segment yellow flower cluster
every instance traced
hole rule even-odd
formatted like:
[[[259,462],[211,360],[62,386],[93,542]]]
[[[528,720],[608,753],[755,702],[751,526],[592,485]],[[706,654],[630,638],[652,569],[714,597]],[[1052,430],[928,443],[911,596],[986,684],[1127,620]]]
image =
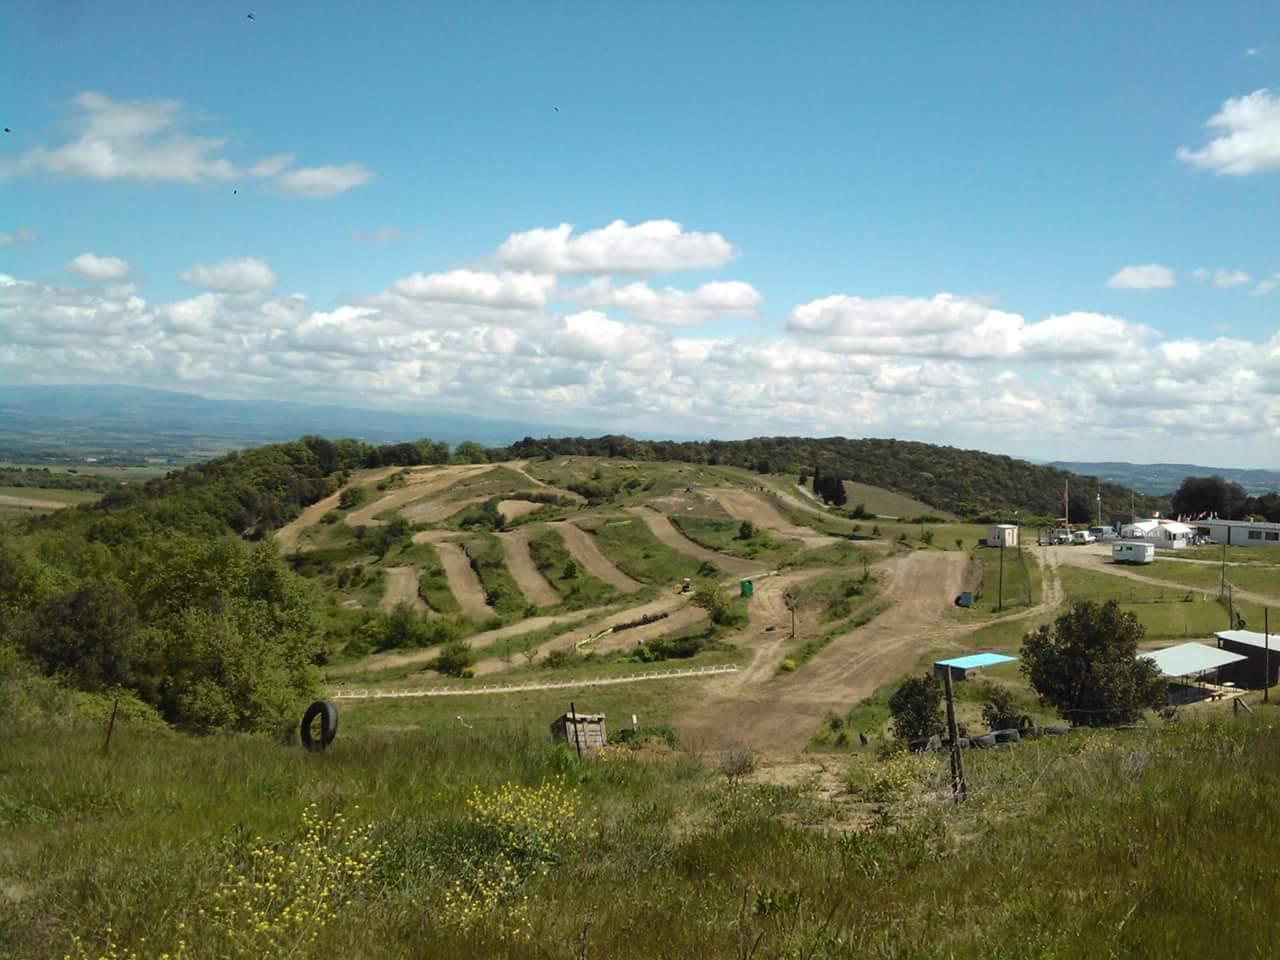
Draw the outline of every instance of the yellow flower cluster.
[[[64,960],[145,960],[150,957],[156,960],[185,960],[189,957],[188,946],[185,936],[185,924],[179,923],[177,929],[178,938],[173,949],[156,953],[147,946],[146,937],[140,938],[138,948],[128,948],[117,942],[113,928],[109,925],[104,929],[105,939],[104,945],[97,951],[92,952],[86,949],[83,939],[77,935],[72,937],[72,953],[64,955]]]
[[[870,766],[856,765],[850,768],[847,779],[850,791],[857,798],[865,801],[881,803],[904,799],[910,794],[914,786],[930,780],[936,772],[937,758],[931,755],[900,752],[879,763]]]
[[[265,843],[259,836],[249,854],[249,863],[240,869],[230,864],[214,895],[210,918],[225,944],[219,955],[248,958],[300,956],[357,892],[368,885],[370,872],[383,852],[383,845],[372,845],[372,825],[353,826],[339,813],[326,820],[314,802],[303,810],[303,837],[291,846]]]
[[[596,751],[594,758],[597,762],[615,764],[622,762],[634,761],[636,757],[635,751],[625,746],[617,744],[607,744]]]
[[[467,802],[470,821],[475,827],[492,829],[497,836],[499,850],[471,863],[468,878],[455,880],[445,892],[438,920],[445,926],[468,931],[485,922],[504,940],[528,940],[532,934],[530,899],[519,892],[527,880],[550,867],[558,858],[560,848],[578,837],[582,822],[578,795],[559,782],[550,782],[533,789],[509,783],[489,793],[477,788]]]

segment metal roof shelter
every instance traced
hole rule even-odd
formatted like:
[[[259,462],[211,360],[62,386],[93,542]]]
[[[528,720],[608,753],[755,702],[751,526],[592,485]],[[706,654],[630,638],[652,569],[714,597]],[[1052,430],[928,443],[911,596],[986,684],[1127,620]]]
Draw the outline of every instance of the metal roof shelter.
[[[1016,661],[1016,657],[993,653],[979,653],[938,661],[934,662],[934,675],[940,677],[950,675],[955,681],[963,680],[979,669]]]
[[[1189,642],[1160,650],[1141,654],[1137,656],[1154,661],[1162,676],[1172,679],[1197,676],[1211,672],[1223,666],[1247,659],[1245,656],[1194,642]]]
[[[1260,632],[1245,630],[1228,630],[1215,633],[1216,637],[1220,640],[1264,650],[1270,647],[1271,651],[1280,652],[1280,634],[1265,634]]]

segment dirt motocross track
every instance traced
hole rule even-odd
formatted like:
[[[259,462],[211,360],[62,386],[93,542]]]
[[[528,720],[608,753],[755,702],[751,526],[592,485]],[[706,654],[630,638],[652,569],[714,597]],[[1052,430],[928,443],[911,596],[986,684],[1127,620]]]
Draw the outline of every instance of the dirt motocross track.
[[[642,585],[622,572],[600,552],[592,536],[568,520],[548,524],[549,528],[556,530],[560,533],[569,552],[590,574],[626,593],[634,593],[641,589]]]

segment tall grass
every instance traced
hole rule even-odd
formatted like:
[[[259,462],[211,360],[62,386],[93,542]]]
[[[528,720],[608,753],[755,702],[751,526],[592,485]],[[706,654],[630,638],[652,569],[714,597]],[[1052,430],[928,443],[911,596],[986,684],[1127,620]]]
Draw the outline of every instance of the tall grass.
[[[321,755],[246,737],[194,739],[119,726],[108,757],[101,752],[102,727],[5,715],[9,736],[0,770],[1,888],[0,957],[63,956],[78,933],[90,955],[110,937],[126,947],[186,939],[189,958],[232,955],[210,915],[228,875],[249,874],[257,849],[305,861],[308,841],[337,849],[298,824],[305,810],[327,825],[343,815],[372,868],[358,871],[303,957],[817,957],[1038,958],[1270,956],[1280,925],[1273,903],[1280,889],[1273,853],[1280,828],[1280,731],[1270,707],[1252,718],[1185,721],[1148,731],[1073,734],[967,755],[971,801],[951,804],[945,761],[927,757],[864,771],[886,800],[866,806],[841,793],[823,801],[812,789],[725,778],[682,752],[616,750],[588,761],[551,742],[543,725],[501,719],[461,724],[433,705],[439,719],[409,731],[378,730],[357,720]],[[399,704],[380,715],[411,717],[416,705]]]

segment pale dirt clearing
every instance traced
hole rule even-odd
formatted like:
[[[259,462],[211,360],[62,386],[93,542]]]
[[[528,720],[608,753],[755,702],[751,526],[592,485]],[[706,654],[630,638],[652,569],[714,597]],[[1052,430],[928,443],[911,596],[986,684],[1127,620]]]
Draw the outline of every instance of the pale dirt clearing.
[[[589,609],[560,615],[532,617],[497,629],[474,634],[466,641],[479,651],[492,643],[559,625],[572,624],[600,614],[599,609]],[[365,672],[426,663],[434,659],[438,652],[438,648],[373,654],[353,663],[327,668],[326,675],[334,677],[340,677]],[[490,673],[505,667],[497,657],[481,660],[477,665],[477,673]],[[485,667],[489,664],[494,664],[490,669]]]
[[[637,506],[626,508],[627,512],[642,519],[657,539],[670,548],[689,557],[714,564],[727,573],[737,576],[750,576],[766,568],[763,564],[725,554],[706,548],[687,538],[674,525],[666,515],[648,507]]]
[[[57,510],[72,506],[71,503],[8,495],[0,495],[0,506],[16,507],[20,508]]]
[[[428,609],[418,592],[418,573],[413,567],[390,567],[385,570],[386,576],[386,588],[380,604],[381,610],[388,611],[401,603],[406,603],[421,612]]]
[[[505,523],[510,523],[515,520],[534,512],[546,505],[545,504],[533,501],[514,499],[508,499],[498,502],[497,508]]]
[[[341,492],[341,490],[330,496],[326,497],[307,507],[293,521],[276,531],[274,536],[284,554],[293,553],[297,549],[300,537],[305,530],[318,523],[326,513],[337,508]],[[344,488],[375,483],[401,469],[397,466],[358,472]]]
[[[436,547],[447,576],[450,590],[457,600],[463,615],[475,621],[482,622],[493,615],[492,609],[487,605],[485,592],[479,579],[470,565],[468,558],[463,550],[458,544],[450,542],[437,542]]]
[[[431,496],[453,485],[465,477],[491,469],[491,464],[414,468],[405,486],[392,490],[372,502],[349,513],[345,519],[348,526],[382,526],[386,522],[375,519],[377,514],[405,506],[414,501]]]
[[[559,594],[549,581],[540,573],[530,554],[529,545],[529,531],[525,529],[497,534],[502,544],[507,568],[527,600],[537,606],[552,606],[560,603],[561,599]]]
[[[735,488],[703,488],[702,493],[718,502],[730,515],[740,520],[748,520],[756,527],[786,538],[797,539],[809,547],[818,547],[828,545],[837,541],[835,537],[819,534],[811,528],[798,526],[792,523],[762,494]],[[810,512],[818,512],[816,508],[800,505],[800,500],[794,500],[794,505]]]
[[[569,552],[590,574],[624,592],[633,593],[641,589],[642,585],[622,572],[600,552],[592,536],[571,522],[562,521],[549,524],[549,527],[559,532]]]
[[[880,598],[891,605],[868,625],[836,637],[792,676],[775,676],[776,662],[762,661],[759,652],[751,668],[727,683],[709,686],[707,698],[677,724],[686,742],[712,747],[738,742],[765,751],[801,751],[828,711],[843,712],[910,668],[921,655],[994,621],[962,624],[947,618],[959,589],[966,558],[958,552],[917,551],[892,558],[880,566]],[[1018,617],[1031,616],[1040,609],[1019,613]]]

